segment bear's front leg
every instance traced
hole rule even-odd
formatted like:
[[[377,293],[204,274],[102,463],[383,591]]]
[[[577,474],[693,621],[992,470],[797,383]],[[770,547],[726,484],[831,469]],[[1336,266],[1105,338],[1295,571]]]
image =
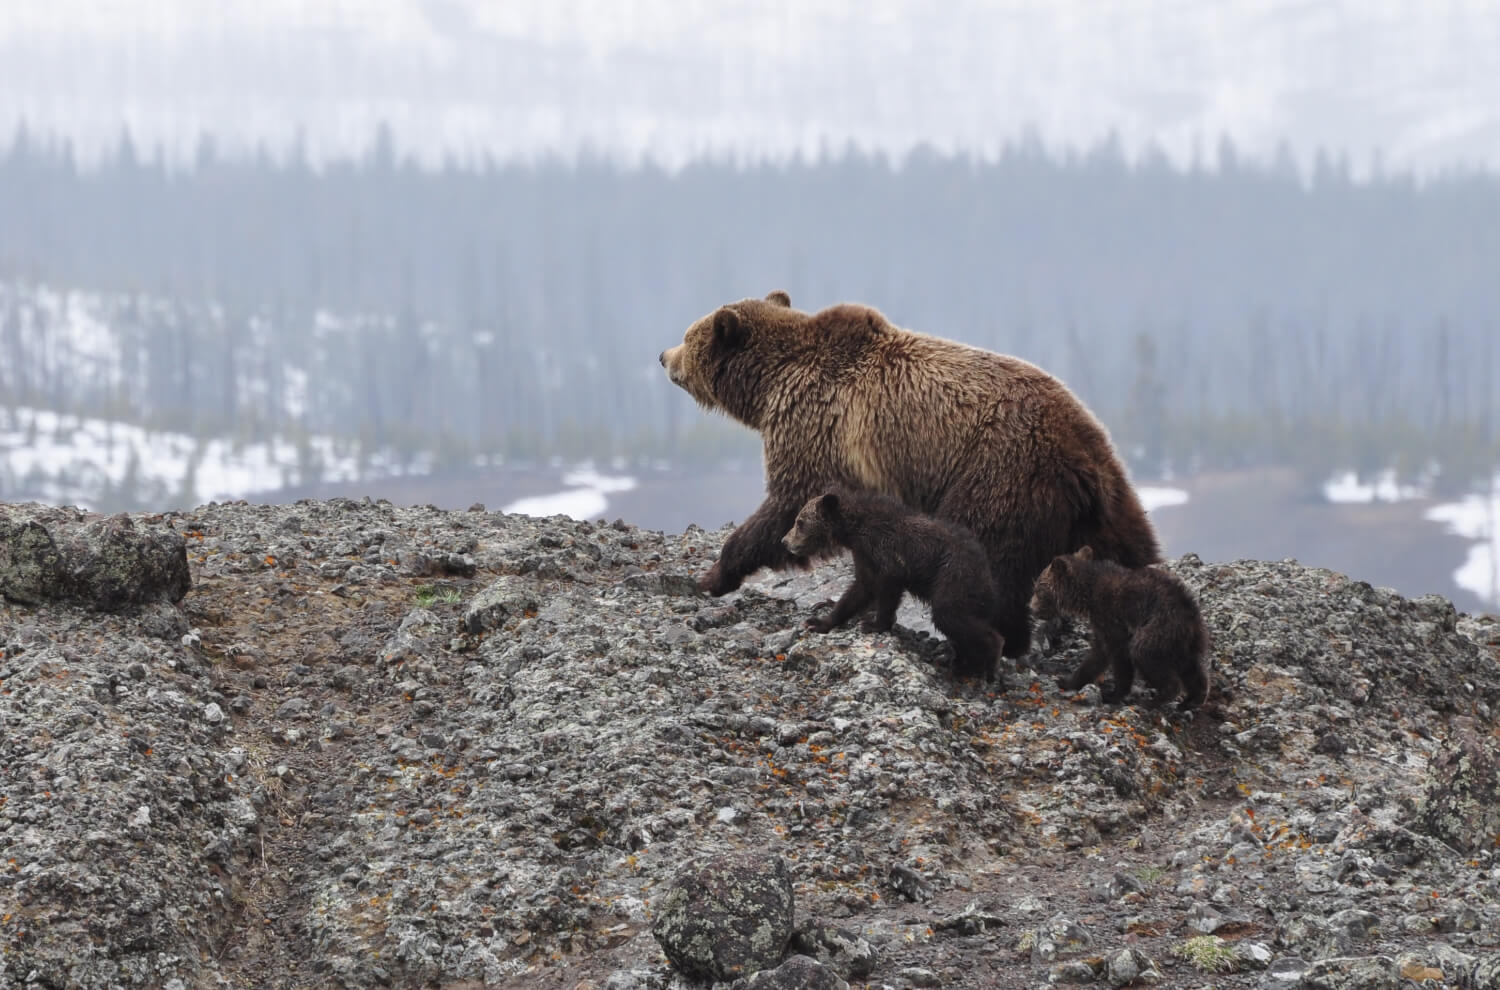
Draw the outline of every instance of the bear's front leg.
[[[768,499],[728,537],[717,561],[698,583],[698,588],[718,598],[739,588],[746,577],[763,567],[778,569],[794,566],[807,566],[807,559],[787,552],[781,540],[795,521],[800,504],[788,506]]]

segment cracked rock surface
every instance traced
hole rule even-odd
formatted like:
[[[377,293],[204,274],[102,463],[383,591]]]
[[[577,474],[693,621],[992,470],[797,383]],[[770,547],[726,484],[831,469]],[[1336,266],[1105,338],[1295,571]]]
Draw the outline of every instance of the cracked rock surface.
[[[1155,708],[1141,688],[1118,707],[1055,687],[1087,649],[1081,628],[1005,670],[1007,687],[952,680],[947,647],[909,603],[893,633],[808,633],[801,621],[849,577],[839,562],[811,574],[763,575],[730,599],[703,598],[693,589],[726,532],[653,533],[632,527],[340,500],[280,506],[218,505],[113,524],[183,550],[193,587],[101,607],[86,599],[5,592],[0,629],[0,987],[689,987],[734,986],[1038,987],[1051,983],[1217,987],[1434,985],[1500,987],[1500,860],[1495,859],[1497,623],[1292,562],[1204,563],[1191,556],[1167,563],[1199,596],[1213,640],[1214,695],[1193,717]],[[657,936],[695,868],[758,862],[790,897],[755,972],[673,966]],[[46,544],[11,523],[5,551]]]

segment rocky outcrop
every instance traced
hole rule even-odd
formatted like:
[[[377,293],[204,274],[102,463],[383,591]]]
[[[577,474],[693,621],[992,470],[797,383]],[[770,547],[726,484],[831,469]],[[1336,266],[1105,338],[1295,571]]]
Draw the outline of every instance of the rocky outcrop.
[[[806,607],[848,578],[836,563],[813,574],[767,575],[728,600],[702,598],[691,584],[718,552],[724,532],[665,535],[629,527],[335,500],[284,506],[215,505],[167,517],[130,517],[117,532],[187,538],[192,591],[100,613],[94,600],[8,592],[0,616],[0,986],[79,987],[693,987],[690,971],[733,985],[1037,986],[1051,981],[1119,985],[1333,986],[1407,981],[1500,987],[1500,863],[1487,843],[1499,676],[1494,622],[1292,562],[1168,563],[1200,596],[1214,642],[1214,696],[1191,718],[1152,708],[1139,692],[1117,707],[1055,686],[1087,647],[1080,629],[1006,673],[1009,690],[950,678],[947,647],[908,609],[892,634],[805,632]],[[718,873],[694,873],[709,862],[767,864],[777,907],[710,925]],[[669,930],[700,922],[708,944],[774,919],[753,962],[675,963]],[[49,574],[44,541],[8,507],[2,517],[36,574]],[[66,513],[36,521],[60,553],[91,520]]]
[[[102,611],[114,611],[127,606],[159,601],[178,602],[191,586],[184,537],[161,522],[138,521],[124,514],[100,518],[71,509],[53,508],[35,504],[11,505],[0,503],[0,596],[23,604],[36,605],[48,602],[67,602]]]

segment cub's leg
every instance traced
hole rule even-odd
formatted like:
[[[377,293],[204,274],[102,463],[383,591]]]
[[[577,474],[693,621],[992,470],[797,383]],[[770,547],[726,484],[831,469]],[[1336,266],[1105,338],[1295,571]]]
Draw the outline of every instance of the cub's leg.
[[[825,617],[806,620],[806,627],[816,632],[825,633],[846,623],[849,619],[863,611],[875,597],[876,583],[869,568],[856,557],[854,579],[835,605],[831,613]]]
[[[904,592],[904,585],[898,580],[882,579],[876,594],[876,612],[873,617],[862,624],[861,629],[867,632],[887,632],[893,627],[897,611]]]
[[[1059,682],[1059,687],[1066,691],[1076,691],[1095,681],[1111,663],[1099,636],[1096,634],[1092,637],[1089,652],[1076,670]]]

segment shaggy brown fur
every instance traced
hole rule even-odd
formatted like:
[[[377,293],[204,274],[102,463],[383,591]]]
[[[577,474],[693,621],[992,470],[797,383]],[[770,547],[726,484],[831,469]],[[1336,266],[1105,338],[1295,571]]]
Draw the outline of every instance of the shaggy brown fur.
[[[1206,699],[1210,686],[1208,638],[1197,601],[1185,584],[1174,576],[1155,568],[1125,569],[1111,562],[1094,560],[1088,546],[1075,554],[1058,556],[1039,577],[1031,605],[1044,620],[1064,614],[1087,619],[1092,627],[1090,652],[1078,669],[1059,685],[1065,690],[1076,690],[1098,678],[1108,666],[1113,668],[1113,685],[1102,693],[1104,702],[1117,703],[1127,696],[1137,670],[1157,692],[1156,703],[1165,703],[1185,691],[1179,707],[1185,710],[1198,706]]]
[[[806,558],[824,557],[840,546],[853,552],[855,579],[826,618],[807,620],[807,627],[824,633],[843,624],[875,602],[875,617],[861,624],[866,631],[887,631],[892,627],[903,592],[908,591],[930,604],[933,624],[945,635],[955,650],[954,673],[960,676],[990,676],[1004,641],[990,624],[997,607],[997,597],[986,555],[972,533],[952,523],[922,515],[889,496],[838,488],[806,502],[782,542],[790,553]]]
[[[732,535],[700,586],[717,596],[730,592],[757,568],[807,565],[780,542],[806,500],[837,484],[893,495],[914,508],[972,529],[987,554],[999,597],[995,621],[1010,657],[1027,652],[1031,633],[1027,605],[1035,579],[1053,557],[1091,543],[1101,556],[1135,568],[1161,559],[1154,533],[1101,425],[1061,382],[1023,360],[896,328],[872,308],[845,303],[812,315],[793,309],[785,293],[774,292],[764,300],[746,300],[723,307],[691,325],[681,344],[661,353],[668,376],[705,407],[722,411],[762,434],[768,498]]]

